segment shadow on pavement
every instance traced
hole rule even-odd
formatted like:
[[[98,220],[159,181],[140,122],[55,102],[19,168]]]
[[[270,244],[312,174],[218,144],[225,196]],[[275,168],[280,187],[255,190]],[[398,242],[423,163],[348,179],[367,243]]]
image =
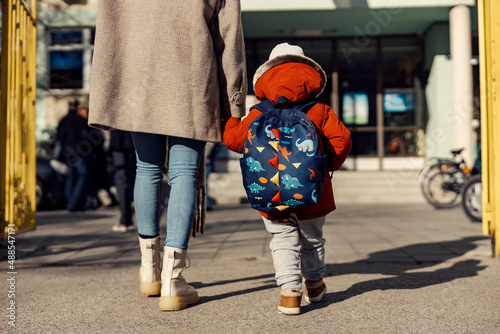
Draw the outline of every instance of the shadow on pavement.
[[[274,272],[269,274],[262,275],[256,276],[247,277],[236,279],[219,281],[211,283],[205,284],[201,282],[198,282],[190,283],[193,287],[197,288],[201,288],[214,286],[228,284],[239,282],[264,279],[270,279],[265,282],[271,281],[274,282]]]
[[[372,253],[367,258],[348,263],[335,263],[327,264],[327,276],[336,276],[352,274],[378,274],[391,276],[356,283],[344,291],[331,291],[325,295],[323,302],[304,306],[304,312],[328,306],[371,291],[395,289],[416,289],[452,281],[459,278],[476,276],[486,266],[480,266],[480,260],[467,259],[455,263],[448,268],[423,271],[427,268],[460,256],[476,247],[475,242],[488,237],[466,237],[458,240],[415,244]],[[109,217],[108,213],[87,213],[61,215],[56,213],[48,213],[41,215],[41,224],[56,224],[61,221],[85,222],[91,219],[95,222],[83,233],[76,230],[72,233],[66,233],[59,235],[39,235],[27,234],[21,238],[23,244],[29,246],[20,246],[18,255],[22,264],[22,258],[36,258],[25,265],[31,268],[50,266],[109,265],[113,266],[138,265],[138,246],[136,233],[115,234],[110,231],[110,226],[103,226],[95,220]],[[203,303],[255,292],[275,288],[274,273],[252,276],[228,280],[222,280],[211,283],[196,282],[191,284],[198,288],[242,282],[247,282],[249,287],[241,290],[230,287],[223,294],[201,297]],[[206,230],[213,234],[231,231],[251,231],[263,228],[261,221],[253,218],[247,220],[222,222],[212,225],[207,223]],[[37,258],[48,255],[56,257],[44,263],[37,263]],[[80,252],[85,250],[92,250],[83,256],[69,258],[72,252]],[[416,269],[419,272],[408,272]],[[241,262],[241,266],[249,265]]]
[[[469,259],[455,263],[449,268],[438,269],[433,271],[406,272],[412,270],[416,270],[432,266],[461,255],[475,248],[473,242],[485,238],[475,237],[468,237],[459,240],[435,243],[426,243],[411,245],[370,254],[369,258],[350,263],[327,264],[327,276],[336,276],[350,274],[377,274],[390,275],[394,276],[356,283],[344,291],[326,293],[322,302],[310,304],[303,307],[303,313],[316,309],[326,307],[331,304],[338,303],[371,291],[398,289],[417,289],[429,286],[448,282],[461,278],[477,276],[479,272],[487,267],[479,265],[481,261]]]
[[[236,296],[259,291],[274,288],[276,288],[276,284],[272,283],[274,284],[269,284],[250,288],[236,291],[232,291],[222,294],[210,296],[201,296],[200,299],[200,303],[205,303],[218,300]]]
[[[458,240],[445,242],[416,244],[369,254],[369,258],[349,263],[327,264],[327,276],[337,276],[351,274],[380,274],[394,276],[356,283],[344,291],[327,293],[321,303],[310,304],[303,307],[303,313],[316,309],[327,307],[328,305],[341,302],[351,298],[371,291],[397,289],[417,289],[433,285],[449,282],[459,278],[472,277],[476,275],[487,266],[479,266],[480,261],[471,259],[455,263],[450,267],[431,271],[408,273],[407,271],[430,267],[459,256],[475,248],[474,241],[484,239],[480,237],[468,237]],[[200,282],[191,283],[195,288],[199,288],[240,282],[267,279],[259,286],[212,296],[201,297],[199,302],[203,303],[273,288],[277,288],[272,274],[268,274],[237,279],[220,281],[208,284]]]
[[[459,278],[472,277],[477,275],[479,271],[486,268],[486,266],[479,266],[480,261],[476,260],[466,260],[454,264],[451,267],[428,272],[408,273],[402,273],[394,277],[383,278],[379,279],[360,282],[353,285],[345,291],[335,292],[325,294],[322,302],[307,305],[302,308],[304,313],[317,309],[327,307],[331,304],[338,303],[371,291],[381,290],[402,289],[418,289],[433,285],[449,282]]]
[[[204,303],[218,300],[245,294],[259,291],[274,288],[278,287],[277,286],[274,279],[274,273],[267,274],[228,280],[218,281],[211,283],[205,284],[201,282],[194,282],[189,284],[197,289],[201,288],[221,285],[241,282],[246,281],[250,281],[266,279],[259,283],[264,284],[259,286],[241,290],[230,291],[222,294],[210,296],[200,296],[200,303]],[[256,284],[254,281],[253,285]]]
[[[61,237],[57,236],[49,237],[45,236],[41,237],[33,237],[29,239],[30,244],[29,248],[22,246],[18,248],[17,259],[17,265],[24,269],[57,266],[65,266],[108,265],[114,267],[118,267],[126,265],[137,265],[137,260],[123,259],[124,254],[134,251],[138,253],[138,243],[133,242],[122,234],[116,234],[114,235],[110,233],[109,237],[105,238],[98,238],[97,234],[83,234]],[[37,258],[44,257],[50,256],[50,260],[46,259],[38,263]],[[87,254],[86,256],[70,257],[76,254]],[[89,254],[84,252],[91,250]],[[26,263],[22,260],[30,260]],[[93,251],[100,249],[102,251]]]
[[[226,233],[230,231],[236,231],[239,233],[253,231],[266,231],[261,219],[247,219],[245,220],[219,221],[215,224],[211,223],[207,223],[204,229],[204,233],[211,235],[217,234]]]
[[[19,237],[16,255],[19,266],[25,269],[52,266],[112,265],[119,266],[128,263],[128,258],[124,261],[117,260],[125,254],[134,250],[138,251],[137,232],[125,233],[111,232],[111,225],[106,222],[112,220],[117,216],[115,210],[100,209],[102,210],[71,213],[64,211],[41,212],[37,214],[37,223],[39,229],[23,234]],[[100,224],[104,221],[108,224]],[[39,262],[39,258],[45,258]],[[4,248],[3,243],[0,248]],[[5,258],[0,255],[0,259]]]
[[[64,224],[71,223],[86,222],[90,220],[105,219],[115,216],[115,213],[106,214],[101,211],[98,214],[96,211],[88,210],[89,211],[73,213],[65,211],[54,211],[50,212],[46,211],[37,213],[37,223],[39,226],[55,224]]]
[[[487,239],[489,237],[465,237],[458,240],[415,244],[397,248],[371,253],[368,258],[349,263],[327,264],[327,276],[333,276],[357,273],[364,274],[373,274],[398,275],[410,270],[432,266],[462,255],[476,248],[475,241]]]

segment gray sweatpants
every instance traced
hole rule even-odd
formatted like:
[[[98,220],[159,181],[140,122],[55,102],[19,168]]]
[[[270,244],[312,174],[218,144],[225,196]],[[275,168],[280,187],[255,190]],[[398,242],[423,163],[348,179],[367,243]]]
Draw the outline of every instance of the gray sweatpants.
[[[317,281],[324,277],[326,270],[324,259],[324,251],[323,226],[325,222],[325,217],[323,217],[302,221],[298,221],[295,214],[291,214],[288,221],[273,221],[262,217],[267,231],[273,235],[270,245],[276,274],[275,277],[278,285],[284,290],[296,289],[297,290],[302,290],[302,277],[309,281]]]

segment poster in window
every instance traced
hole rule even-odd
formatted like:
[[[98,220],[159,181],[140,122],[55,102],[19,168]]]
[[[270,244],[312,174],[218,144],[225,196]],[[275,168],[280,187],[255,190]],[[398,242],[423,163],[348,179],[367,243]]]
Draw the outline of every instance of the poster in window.
[[[356,125],[367,125],[369,120],[369,108],[368,95],[363,92],[346,92],[343,96],[342,120],[345,124]]]

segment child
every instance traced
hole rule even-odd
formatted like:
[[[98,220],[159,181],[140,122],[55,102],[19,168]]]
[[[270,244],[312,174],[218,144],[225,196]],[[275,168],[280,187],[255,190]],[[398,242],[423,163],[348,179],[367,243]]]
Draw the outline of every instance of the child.
[[[276,275],[276,280],[281,289],[281,299],[277,310],[285,314],[299,314],[302,295],[302,279],[305,284],[305,298],[307,302],[320,302],[327,290],[323,279],[326,269],[324,261],[324,242],[322,230],[326,215],[335,210],[332,186],[328,173],[324,173],[323,192],[317,203],[311,206],[269,213],[261,212],[267,231],[274,236],[270,244]],[[258,68],[253,80],[256,97],[260,100],[269,100],[274,103],[282,96],[293,102],[299,103],[311,98],[318,97],[325,87],[326,75],[320,65],[304,55],[303,50],[298,46],[281,43],[272,50],[268,61]],[[329,171],[339,170],[348,155],[351,148],[350,133],[338,119],[332,109],[323,102],[317,102],[306,114],[315,125],[319,138],[322,138],[323,152],[327,157]],[[254,107],[243,121],[234,117],[230,118],[225,125],[224,142],[229,149],[239,153],[243,152],[248,127],[261,112]]]

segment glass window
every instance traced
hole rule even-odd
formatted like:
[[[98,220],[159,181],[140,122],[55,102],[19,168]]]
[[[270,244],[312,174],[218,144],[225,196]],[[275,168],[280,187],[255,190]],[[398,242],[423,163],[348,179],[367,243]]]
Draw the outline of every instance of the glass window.
[[[422,65],[422,54],[419,45],[418,37],[406,37],[383,38],[381,42],[382,52],[383,73],[391,75],[408,75],[416,72],[418,68]]]
[[[83,51],[50,51],[50,87],[54,89],[77,89],[83,87]]]
[[[398,126],[415,125],[415,95],[413,89],[409,88],[403,88],[399,89],[385,89],[383,96],[384,126]]]
[[[253,77],[256,71],[262,64],[268,60],[270,53],[275,46],[280,43],[285,42],[282,40],[274,39],[264,40],[246,39],[245,41],[246,59],[247,65],[248,89],[248,93],[252,95],[255,94],[253,84]]]
[[[377,71],[377,40],[374,38],[370,38],[366,37],[366,40],[361,40],[356,37],[337,40],[337,48],[338,70],[341,75],[375,75]]]
[[[377,156],[377,137],[375,132],[369,132],[351,132],[352,145],[351,153],[349,154],[353,156],[358,155],[362,155]]]
[[[399,36],[385,37],[354,36],[328,39],[324,38],[306,38],[302,37],[286,38],[253,39],[247,40],[247,63],[250,80],[258,67],[267,60],[271,51],[277,44],[285,42],[301,46],[306,54],[321,65],[329,77],[336,70],[335,82],[328,80],[325,89],[320,97],[330,102],[330,93],[335,93],[335,102],[340,110],[335,110],[339,118],[350,130],[353,142],[351,156],[376,156],[380,153],[389,156],[420,155],[423,148],[419,146],[419,140],[423,142],[422,127],[425,116],[424,89],[420,83],[425,77],[422,61],[421,37],[414,35]],[[381,106],[382,110],[377,110],[377,93],[381,93],[383,102]],[[383,143],[377,143],[377,129],[384,132]],[[380,120],[384,124],[378,124],[377,112],[379,112]],[[383,152],[376,152],[379,144]]]
[[[417,125],[417,112],[421,114],[424,109],[416,107],[421,101],[416,98],[416,92],[419,86],[415,84],[417,76],[421,73],[422,63],[422,53],[420,49],[419,38],[416,36],[407,36],[403,37],[398,37],[382,38],[381,42],[382,52],[383,80],[383,99],[384,127]]]
[[[269,59],[269,56],[272,50],[277,44],[285,42],[284,40],[272,39],[268,39],[270,40],[260,40],[258,41],[255,49],[256,53],[254,54],[254,58],[257,63],[257,67],[261,65]]]
[[[328,76],[330,75],[333,70],[332,68],[333,56],[333,45],[332,40],[318,39],[296,39],[298,40],[288,42],[291,44],[295,44],[300,46],[303,50],[305,55],[313,60],[319,64]]]
[[[357,79],[342,77],[339,78],[339,90],[340,108],[341,112],[340,117],[341,121],[347,125],[368,126],[376,126],[376,78]]]
[[[50,45],[59,45],[78,44],[82,44],[83,42],[83,36],[82,31],[54,31],[50,33]]]
[[[408,131],[386,131],[384,134],[384,154],[387,156],[399,156],[418,155],[419,151],[419,137],[417,134],[418,130],[410,130]]]
[[[95,37],[95,29],[89,28],[83,28],[78,30],[64,29],[61,28],[48,31],[47,38],[49,42],[48,48],[48,67],[50,68],[49,81],[49,87],[52,89],[81,89],[88,90],[89,74],[89,69],[91,62],[87,61],[92,59],[93,49],[93,44]]]
[[[345,92],[343,96],[342,107],[342,117],[344,124],[349,125],[367,125],[369,122],[369,108],[368,95],[363,92]]]

